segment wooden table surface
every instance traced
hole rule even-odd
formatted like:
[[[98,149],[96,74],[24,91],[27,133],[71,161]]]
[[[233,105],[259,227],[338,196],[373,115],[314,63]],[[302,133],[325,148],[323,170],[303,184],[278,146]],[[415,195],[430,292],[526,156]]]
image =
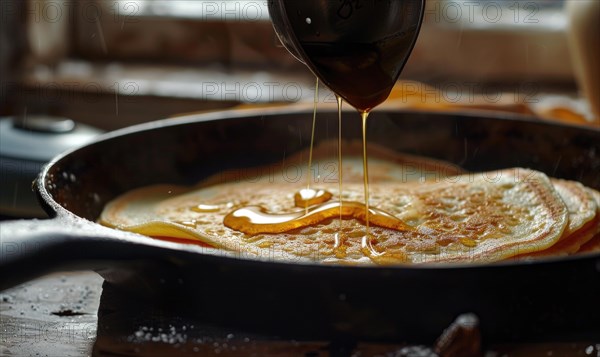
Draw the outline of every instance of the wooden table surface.
[[[8,356],[89,356],[96,337],[97,317],[103,279],[94,272],[82,272],[80,273],[69,273],[53,274],[0,293],[0,354]]]
[[[75,272],[49,275],[0,293],[0,356],[42,356],[59,357],[82,356],[308,356],[388,356],[393,357],[432,356],[431,350],[425,347],[371,343],[341,344],[334,341],[298,341],[270,336],[262,336],[220,327],[209,326],[193,319],[171,313],[158,303],[127,300],[118,295],[110,285],[103,286],[103,279],[94,272]],[[556,343],[491,346],[485,357],[534,357],[538,356],[567,357],[600,357],[600,336],[598,341],[583,341],[576,343]]]

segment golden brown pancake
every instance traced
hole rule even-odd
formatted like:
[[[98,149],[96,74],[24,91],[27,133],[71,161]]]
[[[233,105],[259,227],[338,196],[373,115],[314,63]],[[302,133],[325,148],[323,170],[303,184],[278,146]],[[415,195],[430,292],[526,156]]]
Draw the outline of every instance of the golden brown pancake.
[[[582,245],[578,253],[595,252],[600,252],[600,220],[596,227],[596,232],[593,238],[586,243]],[[598,208],[597,215],[598,219],[600,219],[600,192],[589,188],[587,188],[588,191],[593,197],[596,202]]]
[[[591,191],[581,184],[577,182],[558,179],[551,179],[552,184],[564,202],[568,210],[568,224],[563,235],[558,242],[546,250],[522,255],[515,257],[517,259],[526,259],[553,256],[569,255],[578,251],[582,245],[589,241],[596,233],[598,225],[598,220],[597,215],[598,207]]]
[[[194,239],[214,247],[238,252],[245,256],[256,256],[279,260],[347,264],[384,264],[446,262],[492,262],[523,254],[547,249],[558,241],[567,226],[568,216],[567,208],[547,177],[541,173],[524,169],[510,169],[501,171],[448,177],[438,176],[428,184],[398,183],[397,177],[392,181],[383,181],[371,186],[371,205],[395,217],[409,228],[402,230],[389,229],[372,224],[369,230],[370,236],[365,239],[364,213],[344,212],[342,222],[335,212],[310,225],[275,234],[246,234],[223,225],[224,218],[233,211],[247,205],[261,206],[265,212],[273,214],[296,212],[303,209],[294,206],[294,193],[305,187],[302,183],[283,180],[254,180],[257,182],[236,182],[192,189],[172,186],[156,186],[138,189],[125,194],[108,204],[99,221],[106,225],[147,235]],[[363,202],[363,186],[355,181],[357,176],[362,180],[362,175],[351,176],[344,184],[342,199],[346,202]],[[333,193],[332,200],[339,200],[338,184],[323,182],[315,186]],[[387,173],[378,177],[396,177]]]
[[[555,256],[561,256],[570,255],[580,251],[581,247],[591,240],[597,233],[600,220],[597,218],[583,227],[579,230],[573,233],[566,238],[562,238],[554,245],[545,250],[517,256],[516,259],[528,259]]]
[[[580,229],[586,224],[594,219],[596,215],[598,207],[592,193],[584,186],[579,182],[557,179],[551,179],[553,185],[556,190],[565,203],[569,212],[569,222],[565,230],[564,237],[567,237]]]
[[[600,252],[600,233],[596,233],[596,235],[589,241],[586,244],[582,245],[578,253],[599,252]]]

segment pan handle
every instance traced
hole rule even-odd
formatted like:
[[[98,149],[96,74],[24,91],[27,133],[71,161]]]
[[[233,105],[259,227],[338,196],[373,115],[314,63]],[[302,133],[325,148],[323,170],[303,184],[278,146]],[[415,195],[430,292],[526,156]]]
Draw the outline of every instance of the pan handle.
[[[136,244],[134,240],[143,238],[136,235],[110,229],[82,219],[61,216],[45,220],[26,220],[8,221],[0,223],[0,291],[48,273],[60,270],[94,270],[109,267],[122,261],[155,257],[160,247],[146,244]],[[135,249],[130,248],[135,245]]]

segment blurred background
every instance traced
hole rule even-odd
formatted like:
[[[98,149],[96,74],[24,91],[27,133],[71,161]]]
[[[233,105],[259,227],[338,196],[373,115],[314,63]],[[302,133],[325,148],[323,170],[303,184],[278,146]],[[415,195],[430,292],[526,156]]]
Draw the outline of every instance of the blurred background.
[[[2,0],[0,116],[46,114],[66,117],[106,131],[138,123],[188,113],[248,106],[289,104],[300,105],[312,103],[315,77],[280,45],[269,20],[266,0],[180,0]],[[429,0],[421,33],[413,53],[386,107],[398,108],[409,107],[431,110],[495,110],[515,112],[540,118],[593,125],[597,117],[588,99],[598,101],[597,83],[582,85],[592,69],[579,59],[592,56],[575,43],[589,33],[597,38],[599,30],[573,28],[570,23],[585,23],[578,16],[599,16],[589,9],[580,14],[570,11],[564,0],[510,1],[478,0]],[[320,100],[328,105],[334,104],[334,97],[324,91]],[[597,42],[588,46],[597,58]]]

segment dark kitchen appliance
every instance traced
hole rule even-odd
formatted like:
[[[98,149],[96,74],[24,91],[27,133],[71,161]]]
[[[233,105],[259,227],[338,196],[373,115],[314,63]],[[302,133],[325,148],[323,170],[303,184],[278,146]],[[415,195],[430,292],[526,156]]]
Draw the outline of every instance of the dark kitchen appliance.
[[[32,190],[32,183],[46,163],[59,154],[65,151],[88,143],[103,132],[92,127],[75,122],[71,119],[46,115],[28,115],[30,116],[0,118],[0,192],[0,215],[15,217],[47,217],[45,213],[40,207]]]

